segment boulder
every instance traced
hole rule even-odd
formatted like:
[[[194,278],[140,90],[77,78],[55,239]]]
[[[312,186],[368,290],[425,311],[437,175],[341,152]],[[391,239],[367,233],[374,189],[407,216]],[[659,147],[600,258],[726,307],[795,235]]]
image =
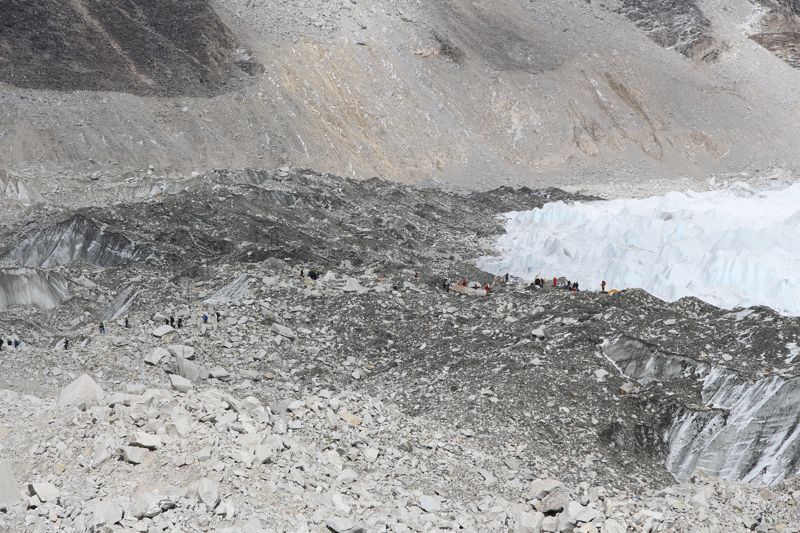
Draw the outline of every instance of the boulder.
[[[273,323],[270,328],[271,331],[285,338],[292,340],[296,338],[296,336],[292,329],[278,323]]]
[[[185,378],[177,374],[173,374],[169,376],[172,389],[185,393],[193,388],[192,382]]]
[[[191,487],[190,494],[198,501],[204,503],[209,510],[214,510],[220,502],[219,488],[217,483],[207,478],[203,478],[195,482]]]
[[[274,454],[273,447],[268,445],[260,444],[254,447],[254,457],[257,463],[264,464],[270,462]]]
[[[148,354],[145,359],[145,363],[149,364],[154,366],[159,364],[165,358],[169,357],[170,353],[165,349],[160,347],[156,347],[153,351]]]
[[[564,486],[560,481],[551,479],[537,479],[532,481],[527,492],[527,499],[537,499],[541,500],[556,489],[559,488],[563,488]]]
[[[435,496],[423,495],[419,501],[419,506],[425,511],[429,513],[435,513],[441,511],[441,499]]]
[[[174,328],[168,325],[164,324],[153,330],[152,333],[153,336],[159,338],[163,338],[175,332]]]
[[[98,405],[102,403],[105,395],[101,387],[87,374],[83,374],[64,388],[59,395],[58,406],[65,406],[74,405],[83,406]]]
[[[120,522],[123,517],[123,510],[121,506],[113,502],[105,501],[95,501],[94,510],[91,521],[91,526],[111,526]]]
[[[226,381],[230,379],[230,374],[227,370],[222,367],[213,367],[209,372],[209,376],[212,378],[218,379],[222,381]]]
[[[573,501],[567,505],[566,512],[568,515],[568,519],[570,523],[574,524],[591,522],[600,515],[598,511],[590,507],[584,506],[577,502]]]
[[[127,514],[131,515],[137,518],[152,518],[157,516],[166,510],[176,507],[176,497],[170,494],[162,494],[157,491],[137,491],[134,495]]]
[[[524,512],[520,514],[518,521],[517,533],[542,533],[542,526],[545,516],[543,513],[537,512]]]
[[[159,436],[141,431],[133,432],[129,437],[129,444],[132,446],[154,450],[160,447],[162,443]]]
[[[341,517],[334,517],[326,521],[327,528],[336,533],[356,533],[362,531],[362,528],[350,519]]]
[[[122,459],[129,463],[134,464],[139,464],[143,462],[145,457],[147,453],[147,449],[145,448],[129,446],[125,446],[121,448],[121,453]]]
[[[608,518],[604,523],[601,529],[602,533],[626,533],[627,529],[621,522],[612,518]]]
[[[563,486],[555,489],[551,492],[535,505],[537,511],[547,514],[560,512],[567,507],[571,500],[571,496],[567,490]]]
[[[61,495],[60,490],[50,483],[45,482],[29,483],[28,490],[29,494],[37,496],[41,502],[51,502],[56,503],[59,499]]]
[[[207,379],[209,375],[208,371],[203,367],[191,361],[181,358],[176,358],[176,359],[173,365],[173,373],[178,375],[192,382],[195,382],[201,379]]]
[[[166,424],[166,430],[169,435],[180,437],[182,438],[187,436],[192,432],[191,421],[187,416],[173,416],[172,421]]]
[[[90,463],[90,467],[94,468],[98,468],[101,466],[111,458],[116,444],[113,438],[108,436],[100,436],[95,439],[91,460]]]
[[[194,359],[195,355],[195,348],[185,345],[176,344],[172,344],[167,347],[168,352],[177,357],[183,358],[189,360]]]
[[[19,486],[8,463],[0,460],[0,510],[6,510],[12,507],[22,499]]]

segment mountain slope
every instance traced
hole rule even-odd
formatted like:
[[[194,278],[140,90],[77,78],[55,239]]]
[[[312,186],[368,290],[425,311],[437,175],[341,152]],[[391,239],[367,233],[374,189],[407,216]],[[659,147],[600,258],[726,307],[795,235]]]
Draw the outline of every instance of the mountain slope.
[[[217,85],[215,98],[191,97],[203,91],[176,73],[171,97],[150,97],[136,80],[111,92],[74,92],[69,84],[48,92],[6,85],[0,93],[0,151],[6,171],[30,179],[49,178],[33,185],[47,192],[59,187],[91,187],[81,176],[126,176],[134,180],[152,164],[154,174],[186,173],[209,168],[286,165],[315,168],[358,177],[379,175],[411,183],[434,179],[471,187],[489,187],[505,183],[572,186],[611,195],[636,194],[654,189],[700,187],[709,174],[757,173],[773,166],[793,169],[800,158],[792,141],[798,133],[800,72],[755,43],[741,26],[765,9],[746,0],[699,3],[703,29],[696,61],[681,54],[683,47],[665,40],[663,49],[615,6],[581,2],[549,3],[501,0],[488,6],[463,0],[436,2],[391,2],[309,1],[301,4],[261,0],[217,0],[211,7],[229,29],[220,31],[207,63],[223,62],[222,54],[240,45],[250,51],[250,81]],[[177,3],[164,16],[187,21],[188,4]],[[215,73],[239,70],[229,57]],[[122,9],[130,3],[116,0],[101,4]],[[179,33],[164,32],[177,49]]]

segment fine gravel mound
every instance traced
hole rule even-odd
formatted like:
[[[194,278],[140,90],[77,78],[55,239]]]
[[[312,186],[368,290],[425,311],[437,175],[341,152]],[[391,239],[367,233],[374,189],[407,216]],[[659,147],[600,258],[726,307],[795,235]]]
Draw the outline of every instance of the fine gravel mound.
[[[33,2],[25,0],[1,0],[0,10],[3,14],[3,30],[0,34],[0,81],[22,88],[43,90],[70,91],[80,90],[125,92],[140,95],[185,96],[210,96],[235,88],[246,71],[257,72],[258,66],[251,62],[246,51],[237,47],[237,41],[206,0],[152,0],[74,1],[48,0]]]

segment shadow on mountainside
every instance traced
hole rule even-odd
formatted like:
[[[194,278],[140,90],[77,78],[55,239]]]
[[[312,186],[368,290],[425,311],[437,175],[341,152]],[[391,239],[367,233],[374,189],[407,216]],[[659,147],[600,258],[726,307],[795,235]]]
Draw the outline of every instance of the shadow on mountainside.
[[[47,0],[36,2],[25,0],[0,0],[0,10],[3,14],[0,29],[0,81],[22,88],[65,91],[83,90],[123,92],[146,96],[211,96],[231,90],[243,78],[261,69],[237,43],[232,34],[205,0],[106,0]]]

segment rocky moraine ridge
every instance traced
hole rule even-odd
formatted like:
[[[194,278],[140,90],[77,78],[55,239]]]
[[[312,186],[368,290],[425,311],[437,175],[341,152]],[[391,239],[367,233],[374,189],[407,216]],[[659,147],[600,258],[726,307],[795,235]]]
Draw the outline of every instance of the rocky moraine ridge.
[[[376,179],[360,182],[299,170],[277,171],[218,171],[176,183],[121,184],[103,191],[107,197],[77,209],[60,208],[57,197],[7,211],[0,225],[0,336],[13,340],[0,354],[0,531],[65,532],[456,531],[577,532],[674,531],[800,531],[800,412],[797,408],[800,319],[783,317],[766,308],[722,310],[690,298],[668,304],[636,289],[612,296],[593,291],[533,290],[517,280],[498,282],[486,298],[442,291],[443,278],[496,282],[473,265],[503,230],[497,213],[586,198],[554,190],[499,190],[463,195],[403,186]],[[301,269],[312,269],[320,276],[301,276]]]

